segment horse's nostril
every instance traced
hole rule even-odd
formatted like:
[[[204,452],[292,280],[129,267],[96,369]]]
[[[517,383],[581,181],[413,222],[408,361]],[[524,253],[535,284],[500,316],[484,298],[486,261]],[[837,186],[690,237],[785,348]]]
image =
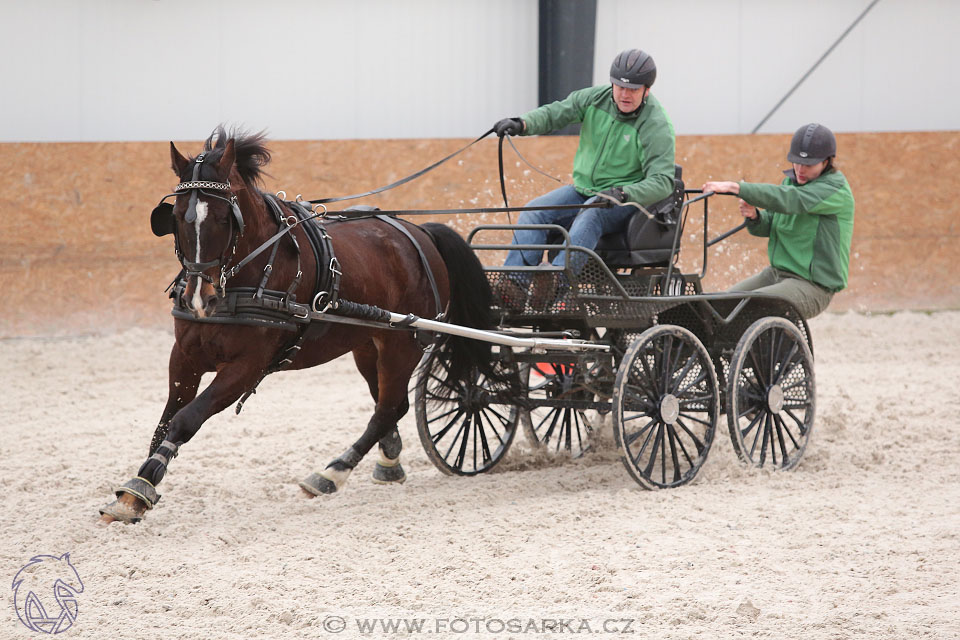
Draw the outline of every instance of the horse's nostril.
[[[204,298],[204,308],[210,310],[214,309],[219,301],[218,296],[214,294],[215,295],[209,295]]]

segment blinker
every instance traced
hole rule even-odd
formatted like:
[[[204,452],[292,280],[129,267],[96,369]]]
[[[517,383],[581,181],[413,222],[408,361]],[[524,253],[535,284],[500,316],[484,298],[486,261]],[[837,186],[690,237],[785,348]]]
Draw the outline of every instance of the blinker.
[[[162,202],[153,209],[151,216],[151,229],[155,236],[160,237],[174,233],[176,229],[176,224],[173,211],[174,205],[170,203]]]

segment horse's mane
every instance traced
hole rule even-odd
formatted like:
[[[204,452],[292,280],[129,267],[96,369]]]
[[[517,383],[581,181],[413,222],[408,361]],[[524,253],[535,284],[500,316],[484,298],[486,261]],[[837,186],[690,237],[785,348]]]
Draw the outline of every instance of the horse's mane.
[[[234,139],[236,159],[236,166],[242,178],[251,185],[260,185],[265,172],[261,169],[271,160],[271,152],[265,147],[266,137],[266,132],[249,133],[234,127],[228,133],[221,123],[214,130],[204,143],[204,152],[210,162],[219,161],[228,140]]]

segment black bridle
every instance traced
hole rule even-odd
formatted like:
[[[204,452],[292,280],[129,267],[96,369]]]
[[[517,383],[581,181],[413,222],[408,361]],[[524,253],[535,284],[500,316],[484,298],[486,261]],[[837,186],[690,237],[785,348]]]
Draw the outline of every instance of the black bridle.
[[[205,156],[201,154],[195,158],[191,181],[181,182],[174,188],[174,192],[164,196],[154,211],[154,216],[159,209],[166,215],[172,215],[173,205],[165,202],[169,197],[178,197],[188,192],[190,195],[184,219],[186,223],[194,223],[197,218],[197,206],[200,194],[223,201],[230,206],[232,214],[229,218],[230,230],[230,239],[217,259],[204,262],[194,262],[187,260],[180,246],[179,234],[174,231],[176,254],[183,268],[183,276],[188,280],[193,277],[207,281],[213,286],[218,296],[223,297],[227,278],[237,272],[236,268],[230,270],[230,262],[235,254],[239,239],[243,234],[245,225],[236,194],[231,193],[231,182],[219,182],[199,180],[199,175]],[[220,266],[220,276],[218,280],[207,274],[206,270]],[[220,196],[216,191],[227,193],[229,197]],[[155,223],[154,232],[159,234]]]

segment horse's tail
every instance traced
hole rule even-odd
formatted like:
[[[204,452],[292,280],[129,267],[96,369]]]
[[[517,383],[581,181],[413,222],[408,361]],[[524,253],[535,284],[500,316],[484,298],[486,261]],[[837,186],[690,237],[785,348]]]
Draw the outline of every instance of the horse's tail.
[[[491,312],[493,294],[481,263],[467,243],[458,233],[446,225],[437,223],[425,223],[420,226],[430,234],[447,268],[450,290],[449,312],[447,318],[451,323],[478,329],[489,329],[493,327]],[[450,359],[450,376],[455,380],[464,380],[474,366],[490,379],[498,379],[491,360],[491,346],[489,342],[455,336],[446,336]]]

